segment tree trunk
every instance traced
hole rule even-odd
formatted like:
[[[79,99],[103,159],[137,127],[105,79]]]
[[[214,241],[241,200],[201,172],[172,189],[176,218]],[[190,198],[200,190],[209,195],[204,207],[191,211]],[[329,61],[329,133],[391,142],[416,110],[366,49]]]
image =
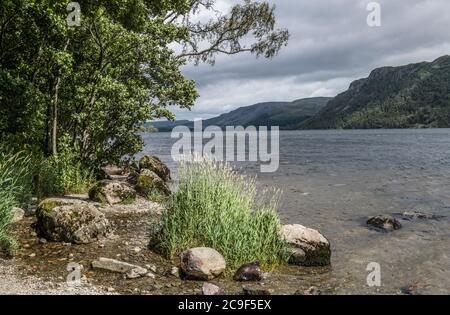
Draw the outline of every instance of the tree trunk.
[[[53,100],[52,121],[52,155],[56,157],[57,155],[57,140],[58,118],[58,106],[59,92],[61,81],[62,72],[60,68],[59,71],[58,77],[56,81],[55,90]],[[64,52],[66,52],[68,48],[69,42],[70,44],[70,39],[68,39],[64,47]]]

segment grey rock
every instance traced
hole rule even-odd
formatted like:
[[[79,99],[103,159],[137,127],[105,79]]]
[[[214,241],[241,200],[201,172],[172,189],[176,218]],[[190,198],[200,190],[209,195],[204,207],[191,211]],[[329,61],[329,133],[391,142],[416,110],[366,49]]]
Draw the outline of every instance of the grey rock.
[[[164,195],[170,195],[170,190],[164,181],[157,174],[152,171],[148,169],[142,169],[138,176],[137,181],[135,188],[138,193],[144,196],[148,196],[153,193]]]
[[[289,263],[304,266],[326,266],[330,264],[331,254],[330,242],[317,230],[311,229],[298,224],[294,224],[290,225],[283,225],[281,232],[283,237],[292,247],[292,251]]]
[[[127,279],[134,279],[146,276],[148,274],[148,270],[144,268],[140,267],[136,267],[128,271],[125,275]]]
[[[212,248],[201,247],[199,248],[194,248],[187,250],[181,254],[181,269],[186,277],[187,279],[196,280],[211,280],[218,276],[222,274],[226,268],[226,264],[225,260],[221,254]]]
[[[178,267],[172,267],[172,269],[170,271],[170,275],[177,277],[181,276],[180,275],[180,271]]]
[[[170,170],[158,157],[154,156],[150,156],[146,155],[148,156],[143,156],[139,161],[139,167],[141,171],[141,174],[143,169],[147,169],[155,173],[165,182],[169,181],[171,178]]]
[[[126,273],[130,271],[134,270],[134,272],[138,274],[142,274],[143,272],[144,276],[147,272],[147,270],[146,269],[139,266],[128,263],[113,259],[105,258],[102,257],[92,262],[92,267],[93,269],[110,271],[111,272],[122,273]]]
[[[130,186],[125,182],[109,180],[102,180],[89,190],[89,198],[94,201],[103,203],[107,203],[111,205],[120,203],[128,201],[133,201],[136,197],[136,191]]]
[[[218,286],[211,283],[205,282],[202,287],[202,294],[208,296],[219,295],[223,295],[224,293],[224,291]]]
[[[84,203],[77,203],[70,205],[61,205],[55,201],[50,199],[44,201],[40,204],[36,213],[37,220],[36,227],[41,236],[51,241],[60,242],[64,242],[76,244],[87,244],[96,241],[100,238],[106,237],[110,234],[111,226],[105,215],[98,210],[92,205]]]

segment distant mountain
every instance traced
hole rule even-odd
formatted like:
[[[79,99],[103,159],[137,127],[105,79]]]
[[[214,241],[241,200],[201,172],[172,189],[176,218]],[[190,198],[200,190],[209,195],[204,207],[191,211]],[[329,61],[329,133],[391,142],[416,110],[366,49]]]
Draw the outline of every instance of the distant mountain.
[[[282,129],[296,129],[303,122],[309,119],[319,112],[327,103],[332,98],[322,97],[301,99],[291,102],[273,102],[261,103],[249,106],[239,108],[235,110],[217,117],[209,119],[203,121],[203,127],[216,126],[223,128],[227,126],[278,126]],[[182,125],[193,129],[193,122],[184,120],[172,122],[166,121],[150,122],[151,125],[160,131],[170,131],[176,126]]]
[[[391,128],[450,127],[450,56],[443,56],[432,62],[425,62],[397,67],[385,67],[373,70],[368,78],[357,80],[352,83],[347,91],[337,96],[328,103],[326,107],[313,117],[299,126],[303,129],[350,129]]]

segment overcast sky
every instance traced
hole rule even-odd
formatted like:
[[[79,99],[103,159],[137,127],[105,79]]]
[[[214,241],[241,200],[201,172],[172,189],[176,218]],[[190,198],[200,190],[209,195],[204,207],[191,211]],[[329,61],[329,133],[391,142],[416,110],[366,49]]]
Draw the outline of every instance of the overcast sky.
[[[442,55],[450,54],[450,0],[379,0],[381,7],[381,27],[369,27],[366,21],[368,13],[366,7],[370,0],[268,0],[277,6],[276,13],[279,27],[288,28],[291,34],[289,43],[274,60],[257,59],[249,54],[219,57],[214,67],[207,65],[194,66],[189,64],[183,70],[187,77],[196,81],[200,97],[192,111],[173,109],[179,119],[209,118],[239,107],[267,101],[289,101],[301,98],[319,96],[334,96],[346,90],[353,80],[368,76],[371,70],[379,66],[399,65],[424,61],[431,61]],[[221,10],[226,10],[238,0],[218,0]]]

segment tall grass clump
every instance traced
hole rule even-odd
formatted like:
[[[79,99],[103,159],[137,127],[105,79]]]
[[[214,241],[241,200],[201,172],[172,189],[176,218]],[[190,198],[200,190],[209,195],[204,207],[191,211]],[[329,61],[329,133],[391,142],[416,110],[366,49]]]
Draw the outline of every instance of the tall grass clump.
[[[37,166],[36,175],[36,193],[39,198],[64,195],[72,193],[83,193],[89,190],[95,181],[95,175],[93,170],[88,168],[81,163],[76,153],[76,150],[72,150],[68,145],[64,145],[64,140],[60,146],[60,151],[58,155],[53,157],[42,158],[39,162],[33,163]]]
[[[158,241],[160,248],[167,256],[172,258],[189,248],[202,246],[214,248],[222,254],[226,260],[229,271],[237,269],[240,265],[258,260],[264,268],[272,268],[286,261],[287,246],[280,236],[280,223],[276,210],[280,195],[279,191],[264,192],[262,199],[258,200],[255,179],[242,176],[238,174],[228,165],[203,159],[199,161],[180,164],[179,187],[169,200],[161,222],[159,226]]]
[[[11,154],[2,147],[1,146],[0,157],[0,248],[12,252],[16,247],[16,242],[10,232],[10,227],[13,216],[13,207],[19,206],[30,196],[32,189],[32,180],[29,172],[30,166],[30,158],[23,153]]]

